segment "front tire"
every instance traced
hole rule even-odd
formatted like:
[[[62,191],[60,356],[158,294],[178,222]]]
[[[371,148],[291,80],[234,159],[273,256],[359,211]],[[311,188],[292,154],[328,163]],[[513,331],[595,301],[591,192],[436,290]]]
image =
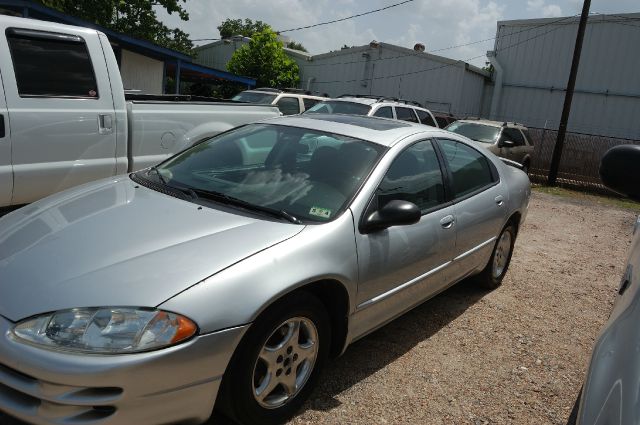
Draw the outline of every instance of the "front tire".
[[[244,425],[263,424],[267,425],[282,423],[293,415],[310,395],[329,353],[331,334],[329,318],[321,301],[316,297],[306,292],[298,292],[279,300],[258,317],[237,348],[223,381],[221,390],[222,410],[239,423]]]
[[[510,264],[516,237],[516,228],[514,224],[510,222],[503,229],[498,237],[488,264],[478,276],[478,281],[484,288],[492,290],[500,286]]]

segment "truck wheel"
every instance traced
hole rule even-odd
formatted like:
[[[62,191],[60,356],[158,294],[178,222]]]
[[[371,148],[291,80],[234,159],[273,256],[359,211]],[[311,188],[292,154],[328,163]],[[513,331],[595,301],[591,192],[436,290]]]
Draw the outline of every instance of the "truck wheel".
[[[253,324],[237,348],[223,380],[221,391],[222,404],[221,409],[229,416],[244,425],[263,424],[267,425],[283,423],[297,411],[310,394],[329,353],[330,329],[328,315],[322,303],[314,296],[305,292],[299,292],[286,297],[268,308]]]

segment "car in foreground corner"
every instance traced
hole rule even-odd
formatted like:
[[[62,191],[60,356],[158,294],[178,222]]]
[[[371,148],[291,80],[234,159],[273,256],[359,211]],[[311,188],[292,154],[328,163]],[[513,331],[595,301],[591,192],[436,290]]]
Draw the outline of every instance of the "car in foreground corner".
[[[474,275],[482,286],[496,289],[507,272],[518,230],[527,214],[530,186],[527,176],[463,137],[422,125],[369,117],[317,114],[309,116],[282,117],[240,127],[202,142],[152,168],[70,189],[8,214],[0,219],[0,410],[25,421],[41,424],[136,424],[203,423],[215,407],[242,424],[275,424],[290,418],[309,395],[327,358],[341,354],[350,344],[464,278]]]
[[[635,425],[640,424],[640,408],[638,393],[640,386],[640,357],[639,353],[640,341],[640,264],[640,216],[635,223],[633,239],[625,271],[622,277],[613,309],[609,318],[596,341],[581,394],[568,421],[569,424],[590,425]],[[607,187],[640,202],[640,145],[622,145],[611,148],[602,158],[600,172],[602,179]]]

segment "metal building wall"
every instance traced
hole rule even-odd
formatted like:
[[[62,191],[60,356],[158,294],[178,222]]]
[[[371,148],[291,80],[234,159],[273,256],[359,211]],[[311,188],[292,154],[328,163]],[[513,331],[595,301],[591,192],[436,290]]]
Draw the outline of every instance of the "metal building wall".
[[[229,40],[229,42],[219,41],[195,48],[196,57],[194,59],[195,63],[216,69],[227,70],[226,66],[236,49],[241,47],[244,43],[242,40]]]
[[[380,42],[377,47],[361,46],[313,56],[312,60],[303,65],[301,75],[301,86],[316,91],[336,96],[343,94],[369,94],[414,100],[434,110],[449,112],[459,115],[479,115],[481,107],[485,81],[488,73],[463,62],[453,60]]]
[[[606,136],[637,139],[640,134],[640,92],[640,58],[640,14],[598,15],[589,17],[586,29],[576,87],[568,127],[569,131]],[[532,127],[558,129],[579,19],[570,18],[558,23],[558,18],[498,22],[497,39],[495,47],[497,60],[504,72],[502,91],[497,109],[491,117],[499,120],[518,121]]]
[[[142,93],[149,94],[163,94],[163,86],[164,62],[135,53],[122,48],[121,65],[120,71],[123,84],[125,89],[132,89],[141,90]]]

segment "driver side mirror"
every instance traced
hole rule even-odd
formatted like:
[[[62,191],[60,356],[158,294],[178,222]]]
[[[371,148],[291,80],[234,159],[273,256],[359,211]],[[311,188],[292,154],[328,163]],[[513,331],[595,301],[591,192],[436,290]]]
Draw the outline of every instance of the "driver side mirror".
[[[640,166],[640,146],[636,145],[621,145],[611,148],[606,152],[601,161],[599,173],[603,182],[607,187],[632,199],[640,202]]]
[[[516,144],[512,141],[508,140],[502,140],[498,142],[498,147],[502,148],[503,147],[509,148],[510,147],[514,147],[515,145]]]
[[[363,222],[360,230],[364,233],[371,233],[394,226],[417,224],[421,217],[421,212],[417,205],[408,201],[398,200],[390,201],[380,209],[370,214]]]

